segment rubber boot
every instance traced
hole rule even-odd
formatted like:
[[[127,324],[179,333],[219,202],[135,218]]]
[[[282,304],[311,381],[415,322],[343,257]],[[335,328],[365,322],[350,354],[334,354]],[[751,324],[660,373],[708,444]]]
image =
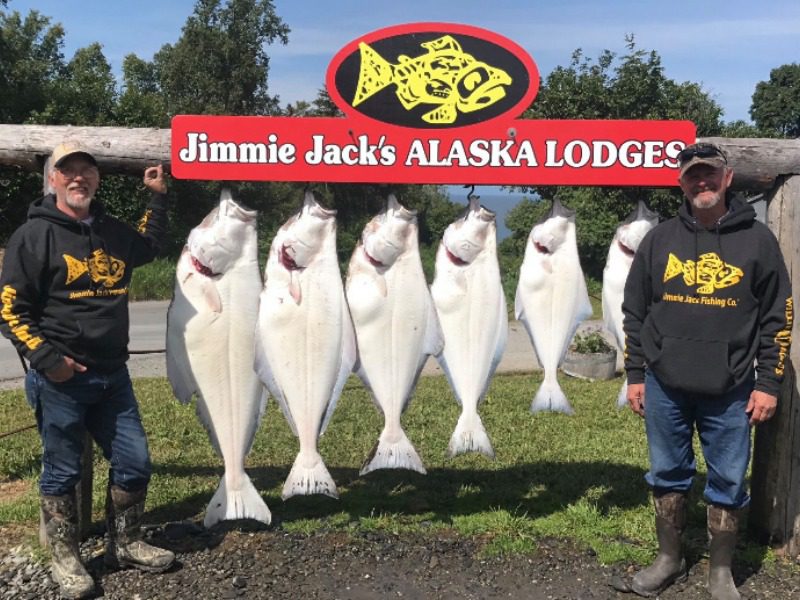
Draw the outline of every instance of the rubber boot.
[[[61,496],[41,496],[41,506],[43,513],[47,541],[52,555],[51,570],[53,580],[59,585],[61,597],[69,599],[81,599],[93,594],[95,588],[94,581],[81,562],[78,545],[77,515],[74,494],[68,494]]]
[[[168,570],[174,562],[175,556],[171,551],[156,547],[144,542],[141,524],[147,489],[145,488],[132,492],[126,491],[116,486],[109,486],[106,501],[106,520],[108,535],[108,541],[105,557],[105,565],[114,568],[133,567],[143,571],[159,573]]]
[[[679,493],[671,492],[654,498],[656,531],[659,545],[658,555],[652,564],[635,575],[630,586],[631,590],[641,596],[648,597],[655,596],[672,584],[677,581],[686,579],[686,565],[682,550],[681,537],[686,525],[686,495]]]
[[[732,559],[736,544],[740,520],[743,511],[727,509],[719,506],[709,505],[707,511],[707,522],[710,545],[710,551],[708,583],[707,588],[713,600],[740,600],[740,595],[735,585],[731,571]]]

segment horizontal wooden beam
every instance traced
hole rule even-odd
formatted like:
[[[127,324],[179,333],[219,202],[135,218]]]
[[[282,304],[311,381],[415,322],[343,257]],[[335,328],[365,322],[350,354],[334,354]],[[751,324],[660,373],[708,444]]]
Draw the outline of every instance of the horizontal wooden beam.
[[[130,174],[140,176],[146,167],[161,163],[168,167],[170,159],[171,130],[151,128],[94,127],[52,126],[46,125],[0,125],[0,165],[15,166],[24,170],[41,172],[45,161],[55,146],[65,140],[75,140],[86,146],[96,159],[103,174]]]
[[[160,163],[170,167],[171,130],[152,128],[88,127],[37,125],[0,125],[0,165],[14,166],[29,171],[40,171],[53,147],[65,139],[73,139],[81,142],[92,151],[103,172],[140,175],[145,167]],[[735,172],[733,188],[765,191],[773,188],[778,177],[800,174],[800,139],[734,138],[709,137],[698,140],[717,143],[728,153],[729,161]]]
[[[707,137],[697,141],[716,143],[728,154],[729,164],[734,170],[733,188],[766,191],[774,188],[779,177],[794,175],[800,175],[800,139],[741,138]]]

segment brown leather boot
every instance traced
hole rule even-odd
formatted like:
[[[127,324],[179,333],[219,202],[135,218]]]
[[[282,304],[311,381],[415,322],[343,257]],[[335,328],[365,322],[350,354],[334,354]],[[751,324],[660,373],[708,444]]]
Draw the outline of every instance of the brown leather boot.
[[[740,596],[733,579],[731,571],[732,559],[736,544],[740,520],[743,514],[743,510],[732,510],[719,506],[709,505],[707,509],[707,522],[710,545],[709,572],[707,586],[713,600],[739,600]]]
[[[77,515],[74,494],[60,496],[50,496],[42,495],[40,500],[44,518],[46,538],[52,555],[51,570],[53,579],[59,586],[62,597],[69,599],[77,599],[86,598],[94,592],[94,582],[81,562],[78,545]]]
[[[116,486],[109,486],[106,501],[106,520],[108,535],[108,541],[105,557],[105,564],[110,567],[133,567],[144,571],[160,573],[170,568],[174,562],[175,556],[171,551],[159,548],[144,542],[141,524],[147,489],[145,488],[132,492],[126,491]]]
[[[686,525],[686,496],[680,493],[670,492],[654,498],[656,531],[659,545],[658,555],[652,564],[635,575],[630,587],[632,591],[641,596],[648,597],[655,596],[672,584],[677,581],[686,579],[686,565],[682,550],[681,537]]]

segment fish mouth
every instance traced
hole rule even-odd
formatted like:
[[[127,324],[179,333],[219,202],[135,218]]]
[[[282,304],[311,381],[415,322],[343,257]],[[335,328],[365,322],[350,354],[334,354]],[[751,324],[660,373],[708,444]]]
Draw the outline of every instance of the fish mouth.
[[[287,245],[283,245],[281,249],[280,256],[280,260],[281,264],[289,271],[298,270],[301,268],[295,261],[292,255],[290,255],[289,250],[290,247]]]
[[[536,250],[541,254],[551,254],[551,251],[545,246],[539,243],[534,241],[533,244]]]
[[[617,240],[617,244],[621,251],[626,255],[630,257],[633,257],[635,253],[636,252],[621,242]]]
[[[468,263],[460,258],[454,254],[445,246],[446,255],[451,262],[457,266],[464,266],[468,264]]]
[[[376,267],[382,268],[386,266],[385,265],[370,255],[367,251],[366,247],[362,245],[363,252],[365,256],[370,263],[371,264]]]
[[[213,277],[217,275],[209,267],[205,265],[201,262],[195,257],[191,255],[191,260],[192,264],[196,271],[205,276],[209,277]]]

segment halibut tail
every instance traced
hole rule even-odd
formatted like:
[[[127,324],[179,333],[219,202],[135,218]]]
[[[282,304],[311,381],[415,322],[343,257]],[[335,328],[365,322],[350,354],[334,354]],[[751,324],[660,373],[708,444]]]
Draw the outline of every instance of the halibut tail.
[[[560,412],[570,415],[574,414],[574,411],[562,390],[557,380],[553,381],[545,380],[540,387],[534,398],[530,409],[532,413],[547,411]]]
[[[299,454],[295,460],[291,470],[284,484],[281,496],[284,500],[296,495],[308,495],[323,494],[335,499],[339,498],[337,487],[320,455],[316,453],[309,457]]]
[[[459,454],[470,452],[478,452],[493,460],[496,457],[490,440],[480,417],[477,413],[469,415],[462,414],[459,418],[458,422],[449,442],[448,453],[451,458]]]
[[[360,476],[379,469],[409,469],[423,474],[427,472],[417,452],[405,433],[401,429],[399,437],[395,434],[390,437],[384,430],[366,460],[360,471]]]
[[[224,476],[207,507],[203,525],[208,528],[221,521],[226,520],[253,519],[267,524],[271,523],[271,512],[247,475],[243,473],[239,479],[239,485],[235,487],[229,486],[228,482]]]

